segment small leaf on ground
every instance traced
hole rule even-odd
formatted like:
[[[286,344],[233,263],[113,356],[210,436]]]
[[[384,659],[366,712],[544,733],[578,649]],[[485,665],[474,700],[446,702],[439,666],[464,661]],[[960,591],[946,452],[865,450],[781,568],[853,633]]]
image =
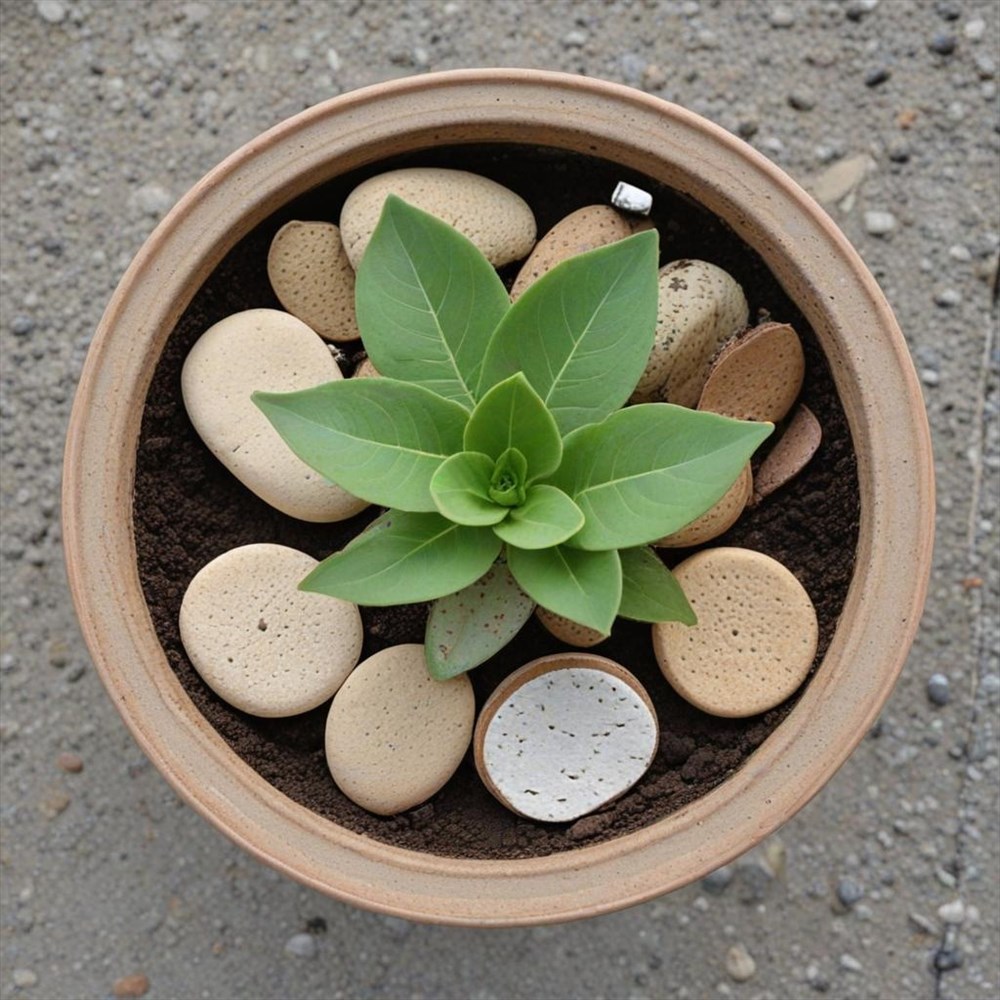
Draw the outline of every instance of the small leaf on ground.
[[[536,603],[521,590],[503,561],[497,561],[483,577],[458,592],[441,598],[432,604],[425,634],[425,647],[429,673],[438,680],[446,680],[483,663],[510,642],[532,614]]]

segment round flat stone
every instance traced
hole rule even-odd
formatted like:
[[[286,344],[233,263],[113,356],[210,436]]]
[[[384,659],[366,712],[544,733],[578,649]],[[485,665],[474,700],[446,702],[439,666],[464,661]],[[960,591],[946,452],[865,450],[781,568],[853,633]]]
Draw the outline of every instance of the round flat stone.
[[[505,679],[488,699],[477,722],[474,744],[477,770],[492,795],[513,811],[531,819],[567,823],[595,810],[623,794],[644,775],[655,755],[660,737],[653,704],[637,679],[615,662],[589,653],[570,653],[544,657],[527,664]]]
[[[817,617],[810,598],[795,576],[777,561],[761,553],[741,548],[722,547],[701,551],[678,565],[673,571],[698,618],[697,626],[685,626],[674,621],[652,625],[654,652],[666,679],[682,697],[707,713],[725,717],[744,717],[758,714],[781,703],[798,689],[805,679],[814,660],[818,639]]]
[[[194,577],[183,597],[179,622],[182,642],[195,668],[214,692],[238,709],[260,717],[286,717],[309,711],[332,697],[358,662],[363,640],[362,620],[355,604],[297,588],[318,562],[304,552],[274,544],[254,544],[230,550],[203,567]]]
[[[402,644],[382,650],[360,663],[334,698],[327,721],[325,740],[327,763],[337,785],[354,802],[373,813],[390,815],[412,808],[434,795],[449,779],[462,760],[471,740],[475,713],[474,693],[468,677],[463,675],[441,682],[428,676],[423,644]]]

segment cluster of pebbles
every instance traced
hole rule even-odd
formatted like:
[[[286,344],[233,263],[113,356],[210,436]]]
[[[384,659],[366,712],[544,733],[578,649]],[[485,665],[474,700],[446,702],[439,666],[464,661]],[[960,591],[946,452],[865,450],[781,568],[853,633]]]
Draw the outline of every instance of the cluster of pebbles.
[[[472,743],[477,771],[492,794],[513,811],[530,819],[572,822],[617,798],[640,779],[656,755],[660,729],[651,700],[637,679],[620,664],[588,652],[568,652],[529,662],[502,681],[476,717],[473,688],[465,675],[441,682],[429,678],[421,645],[391,646],[359,663],[364,632],[359,611],[352,603],[297,589],[316,562],[303,552],[271,543],[231,549],[201,569],[187,588],[180,614],[181,639],[194,666],[217,695],[244,712],[263,717],[291,717],[331,701],[324,744],[331,776],[343,793],[373,814],[394,815],[428,800],[451,778]],[[354,308],[355,272],[390,192],[441,218],[466,235],[496,267],[524,260],[511,288],[512,300],[560,261],[650,227],[647,218],[606,205],[585,206],[559,222],[537,243],[533,211],[515,192],[476,174],[438,168],[412,168],[381,174],[361,184],[346,198],[338,226],[326,221],[290,221],[274,236],[267,262],[269,279],[285,311],[256,308],[227,317],[204,333],[187,356],[181,390],[190,420],[210,451],[249,489],[287,516],[324,524],[352,517],[367,505],[313,471],[292,453],[250,399],[252,391],[295,391],[344,377],[334,357],[337,344],[360,338]],[[769,321],[751,329],[744,292],[729,274],[707,261],[679,260],[661,268],[655,346],[631,402],[669,402],[742,419],[773,421],[784,430],[753,477],[749,463],[721,501],[687,527],[655,543],[665,549],[702,546],[727,530],[745,510],[782,486],[806,466],[820,442],[816,418],[797,401],[804,375],[803,347],[791,326]],[[673,569],[699,619],[695,627],[671,622],[652,625],[652,644],[664,677],[680,695],[707,713],[730,717],[754,716],[784,701],[802,684],[816,655],[817,621],[811,600],[793,574],[774,559],[746,548],[703,548]],[[606,637],[538,607],[537,617],[559,640],[580,650]],[[363,362],[351,377],[379,377],[371,362]]]

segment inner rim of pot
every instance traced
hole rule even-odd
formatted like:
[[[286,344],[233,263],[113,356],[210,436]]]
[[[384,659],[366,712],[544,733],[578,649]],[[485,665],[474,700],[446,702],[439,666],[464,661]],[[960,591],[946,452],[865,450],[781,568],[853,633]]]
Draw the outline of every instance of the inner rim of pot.
[[[685,257],[708,259],[732,273],[745,289],[754,321],[761,309],[796,326],[808,357],[803,400],[819,416],[825,445],[799,480],[753,509],[713,545],[744,545],[773,555],[795,572],[815,602],[820,620],[819,664],[829,644],[850,583],[858,538],[859,488],[849,430],[820,346],[799,312],[758,255],[716,217],[686,197],[642,175],[599,158],[538,146],[486,144],[428,148],[354,171],[323,184],[276,211],[235,245],[203,284],[173,330],[153,376],[142,421],[136,469],[134,524],[141,582],[156,631],[170,665],[199,710],[238,755],[284,794],[348,829],[399,847],[448,856],[475,858],[537,857],[614,838],[654,823],[711,790],[731,775],[785,718],[797,698],[751,720],[715,720],[681,701],[669,688],[653,660],[648,626],[619,621],[609,641],[592,650],[615,659],[638,675],[656,704],[663,739],[655,763],[639,784],[610,807],[575,824],[537,824],[507,812],[482,786],[468,757],[446,788],[426,804],[397,817],[373,817],[339,794],[326,769],[321,740],[327,706],[292,720],[257,720],[225,705],[205,686],[185,656],[177,631],[177,614],[186,584],[200,567],[229,548],[262,540],[293,546],[321,558],[340,547],[376,513],[372,510],[339,525],[310,525],[285,517],[258,500],[217,463],[194,433],[180,403],[179,372],[191,344],[213,323],[242,308],[279,307],[266,278],[267,247],[278,228],[292,218],[338,221],[341,201],[364,177],[403,165],[453,166],[492,177],[521,194],[535,210],[540,236],[569,212],[586,204],[605,203],[618,179],[654,192],[653,219],[661,235],[661,263]],[[532,619],[512,646],[470,674],[480,706],[498,681],[530,658],[567,649]],[[396,609],[364,609],[365,657],[390,644],[422,641],[424,605]],[[672,566],[689,552],[678,550],[667,558]],[[510,282],[517,266],[503,273]]]

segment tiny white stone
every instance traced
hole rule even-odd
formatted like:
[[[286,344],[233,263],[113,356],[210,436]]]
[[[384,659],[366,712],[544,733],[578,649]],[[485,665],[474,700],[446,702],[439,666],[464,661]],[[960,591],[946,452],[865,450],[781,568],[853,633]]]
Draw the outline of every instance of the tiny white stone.
[[[40,16],[46,21],[54,24],[62,22],[65,18],[67,13],[65,5],[61,0],[37,0],[36,8]]]
[[[944,923],[954,925],[959,925],[964,922],[966,914],[964,903],[961,899],[956,899],[939,907],[937,911],[938,916]]]
[[[32,970],[23,968],[13,969],[12,978],[15,986],[19,988],[28,988],[37,984],[37,976]]]
[[[850,972],[859,973],[863,971],[863,967],[861,963],[850,954],[844,953],[839,957],[839,963],[842,968]]]
[[[966,23],[962,32],[968,40],[976,42],[980,40],[984,37],[986,29],[986,25],[984,20],[980,18],[974,18]]]
[[[725,964],[727,973],[735,982],[744,982],[753,977],[756,971],[756,962],[743,943],[737,943],[728,949]]]
[[[651,210],[653,201],[651,193],[625,182],[618,182],[611,196],[611,203],[620,210],[647,216]]]
[[[864,225],[867,232],[871,235],[878,236],[882,236],[887,234],[895,229],[897,224],[897,220],[891,212],[885,211],[868,211],[864,213]]]
[[[968,262],[972,260],[972,255],[970,250],[965,246],[961,244],[957,244],[949,247],[949,256],[953,259],[960,262]]]
[[[285,945],[285,952],[299,958],[306,958],[310,959],[316,957],[318,950],[317,944],[314,936],[307,933],[298,933],[289,938]]]

